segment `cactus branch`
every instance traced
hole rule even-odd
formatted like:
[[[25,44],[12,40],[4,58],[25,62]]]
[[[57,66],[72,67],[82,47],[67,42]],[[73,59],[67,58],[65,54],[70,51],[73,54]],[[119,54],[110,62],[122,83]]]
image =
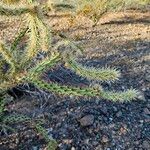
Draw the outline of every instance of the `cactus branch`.
[[[0,43],[0,53],[1,53],[3,57],[6,61],[7,62],[11,65],[11,70],[12,68],[11,73],[14,73],[16,68],[16,63],[14,58],[13,57],[13,56],[8,49],[7,50],[3,43]]]
[[[44,81],[40,79],[41,80],[32,79],[31,82],[38,87],[43,89],[46,90],[58,93],[63,95],[70,96],[68,95],[83,96],[88,96],[92,97],[94,96],[98,96],[98,93],[95,91],[91,89],[86,88],[82,89],[77,87],[70,87],[62,85],[63,86],[56,84],[58,83],[47,83]]]
[[[68,96],[69,95],[74,95],[79,97],[83,96],[96,97],[107,99],[113,101],[117,101],[122,102],[129,101],[135,99],[138,93],[136,90],[132,89],[128,90],[124,92],[114,92],[106,91],[106,92],[101,89],[102,88],[97,89],[89,88],[81,88],[75,87],[63,86],[59,85],[56,83],[47,83],[42,80],[39,80],[33,79],[29,81],[35,84],[33,85],[37,85],[36,86],[45,90],[46,90],[59,93],[60,94]]]
[[[47,52],[49,50],[50,46],[50,41],[51,41],[50,37],[50,33],[48,27],[44,24],[42,20],[38,18],[36,18],[36,22],[38,27],[40,31],[39,33],[40,39],[39,43],[40,41],[40,46],[42,50],[42,51],[46,51]]]
[[[60,55],[58,54],[60,53],[54,53],[56,54],[52,54],[50,58],[48,57],[43,60],[34,67],[29,71],[29,74],[27,78],[32,78],[30,79],[37,77],[39,77],[43,72],[44,71],[48,68],[49,68],[57,64],[61,59]]]
[[[83,66],[75,61],[76,60],[70,59],[66,62],[65,66],[68,67],[68,68],[73,70],[78,74],[82,76],[92,80],[107,81],[113,81],[118,80],[118,79],[120,76],[120,72],[117,70],[112,68],[110,69],[111,68],[106,68],[96,69],[92,67],[87,67]]]
[[[37,55],[38,51],[37,49],[39,44],[39,39],[38,30],[36,22],[36,16],[33,14],[28,14],[28,19],[29,35],[29,39],[27,47],[23,55],[24,56],[22,61],[21,64],[21,65],[24,64],[24,66],[28,64],[31,60],[31,59]]]
[[[0,96],[0,122],[2,119],[5,107],[3,106],[5,106],[5,102],[4,97]]]
[[[10,50],[13,51],[14,51],[21,40],[27,32],[28,30],[28,28],[26,28],[22,30],[15,39],[11,45],[11,46]]]
[[[126,101],[130,101],[136,99],[137,95],[138,95],[138,91],[134,89],[128,89],[127,91],[121,92],[116,92],[108,91],[104,91],[101,93],[103,98],[108,100],[115,101],[123,102]]]
[[[76,57],[73,55],[77,55],[82,54],[83,50],[74,43],[68,40],[63,40],[65,41],[61,41],[56,44],[55,49],[59,49],[57,48],[62,45],[68,46],[66,45],[72,46],[70,47],[74,50],[69,50],[62,53],[62,56],[65,62],[65,66],[72,70],[73,70],[80,75],[87,78],[92,80],[95,79],[93,80],[108,81],[113,81],[118,80],[119,76],[120,78],[120,72],[118,70],[111,68],[113,69],[108,68],[96,69],[92,67],[85,67],[78,63],[76,61],[74,57]]]

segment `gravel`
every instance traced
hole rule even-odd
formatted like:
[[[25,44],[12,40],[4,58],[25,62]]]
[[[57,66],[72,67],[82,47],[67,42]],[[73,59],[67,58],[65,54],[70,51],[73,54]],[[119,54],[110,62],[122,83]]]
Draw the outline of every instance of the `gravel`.
[[[45,120],[45,127],[47,130],[49,136],[57,140],[58,146],[57,150],[150,150],[150,84],[148,69],[149,71],[149,63],[147,59],[149,56],[150,50],[149,34],[150,29],[148,24],[140,22],[128,24],[124,22],[124,24],[106,24],[98,26],[94,29],[86,28],[86,34],[83,41],[87,48],[85,48],[85,53],[86,57],[81,58],[80,62],[87,66],[102,67],[108,66],[117,68],[121,71],[122,75],[118,81],[114,83],[101,83],[105,90],[124,90],[130,88],[138,89],[141,93],[137,99],[131,102],[122,103],[112,102],[99,98],[92,98],[90,99],[70,97],[64,97],[49,93],[46,99],[42,94],[39,96],[33,96],[33,98],[29,95],[24,98],[15,101],[15,103],[8,105],[8,113],[16,112],[31,116],[33,118],[41,118]],[[35,129],[27,129],[31,126],[25,123],[23,126],[19,125],[13,125],[19,132],[15,135],[9,132],[6,136],[1,132],[0,146],[0,150],[22,150],[44,150],[46,143],[40,134],[35,133]],[[91,83],[85,79],[78,76],[72,71],[66,69],[63,65],[59,65],[55,70],[46,72],[44,78],[60,84],[79,86],[86,86]],[[96,34],[92,35],[94,31]],[[143,34],[140,33],[144,30]]]

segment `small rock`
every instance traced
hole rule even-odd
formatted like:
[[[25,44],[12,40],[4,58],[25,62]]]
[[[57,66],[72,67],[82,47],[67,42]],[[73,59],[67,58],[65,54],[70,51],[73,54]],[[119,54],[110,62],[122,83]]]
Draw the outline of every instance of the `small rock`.
[[[52,132],[53,130],[53,128],[48,128],[48,132]]]
[[[146,139],[145,142],[144,140],[142,144],[143,148],[144,148],[148,150],[149,148],[150,150],[150,141],[149,143]]]
[[[117,108],[117,107],[113,106],[113,109],[116,113],[118,109]]]
[[[106,107],[105,106],[101,108],[101,112],[105,115],[109,112],[108,111]]]
[[[146,90],[145,93],[146,97],[150,99],[150,90]]]
[[[133,142],[137,145],[139,145],[140,142],[138,141]]]
[[[37,146],[33,146],[32,149],[34,150],[38,150],[38,147]]]
[[[150,109],[150,102],[148,105],[147,103],[147,108]]]
[[[128,148],[128,150],[133,150],[133,148]]]
[[[100,145],[96,147],[96,150],[103,150],[103,147]]]
[[[144,112],[146,115],[150,115],[150,111],[147,107],[146,109],[145,107]]]
[[[120,111],[119,110],[116,114],[117,117],[121,117],[122,116],[122,112]]]
[[[110,116],[109,121],[113,121],[113,117],[112,119]]]
[[[76,150],[75,147],[72,147],[71,150]]]
[[[85,138],[84,143],[88,145],[89,143],[89,139],[86,139]]]
[[[138,99],[141,100],[145,100],[145,97],[143,92],[139,92],[137,96]]]
[[[83,126],[84,127],[92,125],[94,122],[94,116],[92,115],[87,115],[85,116],[79,120],[79,121],[82,127]]]
[[[72,143],[72,139],[65,139],[64,138],[63,143],[67,144],[71,144]]]
[[[93,144],[95,146],[99,144],[98,141],[93,141],[92,145]]]
[[[102,143],[107,143],[109,140],[107,136],[105,134],[102,138]]]
[[[150,74],[148,72],[145,76],[145,80],[150,82]]]
[[[144,120],[139,120],[140,123],[143,124]]]
[[[128,127],[124,126],[120,128],[119,131],[119,135],[125,134],[124,135],[127,133],[127,128]]]

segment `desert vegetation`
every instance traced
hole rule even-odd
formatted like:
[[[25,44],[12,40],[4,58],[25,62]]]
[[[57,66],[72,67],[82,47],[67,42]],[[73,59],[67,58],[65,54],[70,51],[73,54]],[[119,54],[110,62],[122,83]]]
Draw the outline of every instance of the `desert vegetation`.
[[[134,103],[146,105],[145,111],[149,111],[147,107],[149,101],[143,97],[146,97],[136,83],[139,77],[128,86],[121,88],[123,85],[129,85],[124,75],[129,73],[124,71],[123,81],[118,81],[122,78],[121,73],[124,66],[119,69],[117,65],[113,64],[113,59],[110,63],[106,61],[104,65],[97,67],[93,65],[87,65],[82,61],[88,61],[84,58],[96,60],[100,52],[100,59],[106,53],[108,53],[104,56],[107,60],[107,54],[111,53],[117,53],[120,43],[116,44],[114,39],[112,44],[109,38],[109,33],[106,32],[108,41],[104,41],[105,37],[101,32],[96,40],[101,42],[101,46],[105,43],[101,50],[97,53],[87,50],[90,42],[86,43],[82,42],[82,36],[89,35],[83,32],[80,36],[80,32],[73,36],[74,31],[86,28],[90,28],[98,33],[100,25],[100,28],[112,22],[101,23],[101,20],[109,14],[125,13],[129,11],[137,11],[145,16],[144,20],[134,20],[144,24],[142,29],[146,30],[143,35],[147,47],[148,44],[149,22],[147,18],[149,17],[149,0],[128,0],[124,1],[120,0],[92,0],[77,1],[71,0],[64,1],[62,0],[55,1],[51,0],[44,1],[40,0],[2,0],[0,3],[0,28],[2,28],[0,36],[0,119],[1,123],[0,125],[2,141],[0,142],[2,149],[34,149],[35,142],[41,149],[56,150],[54,149],[80,149],[84,145],[75,143],[71,144],[74,139],[70,141],[67,138],[66,148],[62,143],[63,137],[60,131],[61,138],[50,135],[54,125],[57,129],[61,123],[61,115],[56,115],[59,121],[56,126],[49,114],[53,113],[53,109],[57,111],[57,105],[67,99],[75,106],[72,110],[76,111],[76,105],[83,99],[85,100],[85,107],[89,105],[89,100],[93,102],[94,109],[96,110],[98,106],[104,103],[111,105],[123,105]],[[89,115],[82,116],[78,115],[76,120],[77,124],[84,128],[91,126],[97,116]],[[23,108],[25,103],[29,102],[31,94],[36,104],[35,106],[31,101],[28,113],[17,110],[18,103],[21,103],[19,107]],[[40,99],[43,102],[46,98],[46,104],[40,106],[40,109],[45,112],[40,114],[33,112],[31,106],[35,108]],[[8,137],[15,134],[20,134],[20,141],[24,137],[27,141],[31,141],[24,145],[23,142],[11,141]],[[146,49],[141,55],[147,72],[147,61],[150,55]],[[148,88],[149,84],[148,77],[146,72],[146,82],[140,81],[143,85],[146,93],[150,92]],[[100,148],[98,144],[90,146],[84,149],[105,149],[105,146]],[[102,134],[101,142],[107,143],[107,136]],[[108,52],[109,48],[104,52],[108,42],[113,49]],[[137,36],[134,40],[141,40],[141,35],[137,30]],[[126,67],[130,66],[130,62],[125,56]],[[84,18],[81,21],[84,25],[78,26],[79,18]],[[83,27],[87,22],[91,27]],[[63,26],[68,27],[67,31],[64,31]],[[50,111],[45,118],[46,110]],[[68,84],[68,81],[78,82]],[[147,149],[147,139],[144,145]],[[129,19],[133,20],[131,16],[126,18]],[[90,37],[95,39],[95,34]],[[67,81],[67,76],[72,78]],[[117,16],[113,22],[117,22]],[[61,78],[65,78],[63,83]],[[108,84],[112,88],[107,88]],[[57,130],[53,132],[59,132],[59,128]],[[117,86],[118,82],[122,83]],[[118,29],[115,33],[119,33]],[[73,127],[73,132],[76,130]],[[18,136],[13,139],[18,139]],[[133,150],[136,147],[132,146]],[[56,105],[54,101],[58,102]],[[64,106],[61,107],[62,111]],[[11,30],[5,30],[13,28]],[[129,36],[127,38],[133,38]],[[120,56],[120,53],[116,57]],[[56,72],[58,72],[58,77]],[[64,17],[65,21],[63,22]]]

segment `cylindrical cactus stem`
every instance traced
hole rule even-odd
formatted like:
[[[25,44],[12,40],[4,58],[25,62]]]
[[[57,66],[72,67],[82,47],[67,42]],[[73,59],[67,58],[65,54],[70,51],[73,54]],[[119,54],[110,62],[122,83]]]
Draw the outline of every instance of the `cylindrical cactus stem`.
[[[57,64],[61,59],[60,55],[58,54],[60,53],[55,53],[51,54],[50,58],[48,57],[43,60],[37,64],[36,65],[36,66],[31,69],[28,74],[28,77],[26,78],[35,78],[35,76],[38,77],[40,77],[43,72],[48,68],[50,68]]]
[[[15,73],[16,68],[16,64],[15,60],[13,56],[8,49],[7,50],[3,43],[0,43],[0,52],[5,60],[6,60],[7,63],[11,65],[11,74]]]
[[[136,98],[138,93],[136,90],[132,89],[128,90],[124,92],[114,92],[106,91],[106,92],[101,88],[88,88],[90,87],[84,88],[76,87],[60,85],[56,83],[46,83],[45,81],[37,79],[31,79],[30,82],[31,82],[38,87],[45,90],[58,93],[64,95],[68,96],[73,95],[79,97],[83,96],[86,97],[96,97],[108,100],[115,101],[124,102],[132,100]]]
[[[20,41],[25,35],[28,30],[28,28],[26,28],[22,30],[15,39],[11,45],[11,48],[10,49],[12,53],[16,48]]]
[[[107,91],[103,91],[101,94],[102,98],[113,101],[116,102],[114,101],[125,102],[130,101],[136,99],[138,94],[140,93],[136,90],[134,89],[129,89],[123,92],[119,92]]]
[[[88,88],[72,87],[70,86],[60,85],[56,83],[47,83],[44,81],[40,79],[31,79],[31,81],[29,82],[31,82],[38,87],[43,89],[46,90],[60,94],[68,96],[74,95],[75,96],[87,96],[91,97],[98,96],[99,93],[97,93],[97,90],[94,90],[91,88],[92,89]]]
[[[81,76],[85,77],[92,80],[107,81],[113,81],[118,80],[119,76],[120,78],[120,73],[117,69],[113,68],[101,68],[95,69],[97,68],[83,66],[75,61],[74,59],[73,61],[74,58],[70,59],[69,58],[67,62],[66,63],[66,67],[68,67],[68,68],[73,70],[78,74]]]

